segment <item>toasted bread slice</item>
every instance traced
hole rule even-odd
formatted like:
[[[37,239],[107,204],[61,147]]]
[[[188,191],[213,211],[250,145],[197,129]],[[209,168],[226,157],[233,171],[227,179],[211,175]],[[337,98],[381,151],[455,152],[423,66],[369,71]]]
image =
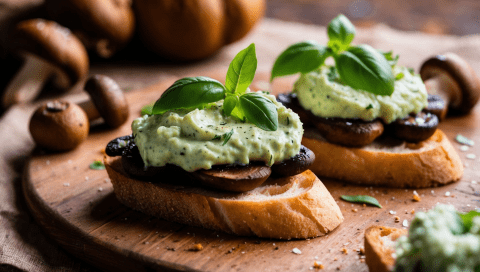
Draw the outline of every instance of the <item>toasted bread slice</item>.
[[[400,236],[407,235],[407,229],[392,228],[383,226],[372,226],[367,228],[365,232],[364,244],[366,261],[370,271],[381,272],[386,272],[393,271],[396,259],[395,252],[395,242]]]
[[[137,180],[128,176],[122,166],[120,157],[105,157],[105,165],[116,195],[119,201],[125,205],[149,215],[184,224],[245,236],[253,236],[280,239],[302,239],[324,235],[337,227],[344,219],[338,205],[320,180],[309,170],[294,176],[274,179],[270,178],[261,186],[244,193],[235,193],[223,192],[197,186],[184,186],[160,181],[155,183]]]
[[[463,165],[458,155],[444,133],[438,129],[429,139],[416,144],[410,144],[398,141],[376,141],[366,146],[359,148],[347,147],[330,143],[324,140],[317,132],[306,130],[301,143],[314,152],[316,160],[310,168],[317,176],[333,178],[364,185],[376,185],[401,188],[406,187],[415,188],[432,187],[457,181],[463,176]]]

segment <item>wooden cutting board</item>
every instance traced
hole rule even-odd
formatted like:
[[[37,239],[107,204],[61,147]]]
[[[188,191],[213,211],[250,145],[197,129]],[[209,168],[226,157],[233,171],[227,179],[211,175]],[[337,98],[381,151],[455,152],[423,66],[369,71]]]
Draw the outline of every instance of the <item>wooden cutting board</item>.
[[[480,168],[479,158],[467,159],[467,154],[480,154],[478,144],[465,151],[459,151],[460,144],[454,142],[454,137],[460,133],[480,144],[480,106],[469,116],[449,118],[439,126],[452,142],[466,166],[464,176],[460,182],[442,187],[416,190],[421,197],[421,202],[413,202],[414,190],[357,186],[337,181],[321,178],[341,208],[345,221],[335,230],[326,236],[312,239],[286,241],[234,236],[223,233],[172,223],[136,212],[124,206],[117,201],[105,170],[93,170],[88,167],[95,160],[102,159],[104,147],[111,139],[131,133],[130,124],[133,119],[139,116],[141,107],[158,99],[163,91],[176,80],[172,77],[146,89],[127,93],[131,116],[127,124],[118,129],[110,130],[100,125],[93,127],[87,140],[71,152],[53,154],[34,151],[25,170],[23,189],[27,202],[34,216],[46,233],[70,253],[104,270],[125,271],[177,270],[184,271],[309,271],[315,262],[322,263],[327,271],[339,269],[343,271],[368,271],[363,256],[358,251],[363,245],[364,229],[373,224],[401,227],[405,219],[409,224],[413,216],[412,212],[430,209],[437,203],[452,203],[461,211],[467,211],[480,206]],[[344,202],[339,197],[344,194],[348,195],[363,194],[373,196],[383,205],[383,209]],[[272,88],[275,93],[290,91],[294,78],[277,79]],[[260,72],[252,85],[254,89],[268,89],[268,75]],[[214,71],[203,74],[223,81],[226,71]],[[203,251],[192,251],[193,246],[199,243],[203,246]],[[300,255],[292,251],[296,248],[300,250]],[[397,215],[401,221],[394,222]]]

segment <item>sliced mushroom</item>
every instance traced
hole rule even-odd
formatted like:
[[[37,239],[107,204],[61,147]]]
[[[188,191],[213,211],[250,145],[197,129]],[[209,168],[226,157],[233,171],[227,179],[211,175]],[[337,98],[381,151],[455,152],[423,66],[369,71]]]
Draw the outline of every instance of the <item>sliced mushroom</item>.
[[[296,113],[297,113],[301,121],[304,125],[308,125],[311,124],[311,119],[312,114],[301,106],[299,102],[296,94],[291,92],[292,93],[284,94],[279,94],[277,97],[277,101],[283,104],[285,107],[290,109]]]
[[[272,172],[273,174],[283,176],[291,176],[296,175],[303,172],[308,169],[309,166],[312,165],[315,160],[315,154],[309,149],[302,145],[298,154],[291,158],[287,160],[282,161],[281,163],[275,164],[271,166]]]
[[[48,15],[54,20],[70,28],[82,41],[89,50],[94,50],[100,57],[109,58],[122,48],[129,42],[133,35],[135,27],[135,20],[131,0],[46,0],[45,4]]]
[[[203,185],[213,188],[235,192],[245,192],[253,189],[259,186],[267,180],[272,171],[270,167],[266,166],[250,164],[246,166],[215,166],[211,169],[207,170],[198,170],[190,174],[199,181]]]
[[[384,125],[378,120],[370,121],[370,122],[357,119],[329,118],[323,118],[317,117],[314,122],[316,127],[321,135],[327,140],[332,143],[338,144],[346,146],[357,147],[364,146],[372,142],[384,132]]]
[[[89,130],[89,122],[85,112],[78,105],[63,101],[52,101],[40,106],[34,113],[30,120],[29,129],[32,137],[39,147],[55,151],[65,151],[73,149],[87,138]]]
[[[31,101],[37,97],[45,83],[54,78],[54,85],[61,90],[67,90],[83,78],[88,72],[89,62],[87,53],[83,45],[75,36],[71,34],[70,30],[52,21],[48,21],[41,19],[30,19],[32,20],[22,21],[16,26],[11,35],[13,50],[24,58],[24,64],[11,81],[5,90],[2,101],[2,106],[6,108],[14,104],[18,103]]]
[[[427,108],[423,109],[423,112],[427,112],[433,114],[435,114],[438,118],[440,120],[444,119],[447,111],[447,106],[445,105],[445,101],[440,97],[441,96],[428,94],[428,104]]]
[[[174,180],[181,176],[185,171],[181,168],[177,166],[169,164],[165,166],[161,167],[145,167],[143,160],[139,152],[138,148],[133,141],[129,141],[127,145],[123,148],[121,161],[124,169],[127,173],[135,177],[143,179],[148,179],[154,177],[160,177],[167,181],[171,177],[178,175]]]
[[[105,149],[105,153],[109,156],[113,157],[116,156],[120,156],[124,153],[123,152],[133,139],[133,135],[125,135],[127,136],[122,136],[110,141],[107,145]]]
[[[428,93],[440,96],[448,106],[449,109],[462,114],[468,113],[476,104],[480,96],[480,81],[475,72],[467,62],[457,55],[453,53],[448,53],[444,55],[438,55],[425,61],[420,70],[420,74],[425,83]],[[438,117],[442,120],[446,114],[442,114]]]
[[[416,143],[427,139],[431,137],[435,132],[437,128],[439,121],[436,115],[429,113],[422,112],[410,115],[403,119],[399,119],[389,125],[392,130],[392,135],[397,138],[408,142],[412,142]]]
[[[107,125],[113,128],[121,126],[128,119],[129,113],[128,105],[124,93],[117,83],[112,79],[106,76],[100,75],[92,75],[86,82],[84,88],[90,96],[91,100],[83,102],[79,104],[86,112],[90,121],[92,121],[102,117]]]

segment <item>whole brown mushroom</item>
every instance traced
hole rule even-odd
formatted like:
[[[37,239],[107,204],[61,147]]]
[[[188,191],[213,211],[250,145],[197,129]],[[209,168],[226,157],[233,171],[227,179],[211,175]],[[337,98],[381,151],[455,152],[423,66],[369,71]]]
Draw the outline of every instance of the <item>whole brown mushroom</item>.
[[[467,114],[476,104],[480,96],[480,80],[473,69],[464,59],[453,53],[448,53],[433,57],[424,62],[420,70],[420,74],[425,83],[428,94],[440,96],[445,102],[446,106],[440,114],[439,119],[443,121],[449,109],[461,114]]]
[[[54,20],[70,28],[80,39],[85,45],[87,49],[95,51],[100,57],[109,58],[122,48],[129,42],[133,35],[135,27],[135,19],[131,0],[46,0],[45,4],[48,15]]]
[[[89,122],[86,114],[78,105],[63,101],[51,101],[41,106],[36,110],[31,118],[29,126],[30,133],[37,145],[43,148],[54,151],[67,151],[73,149],[87,138],[89,131]]]
[[[84,88],[90,96],[90,100],[80,103],[79,105],[87,114],[89,120],[92,121],[103,117],[105,123],[112,128],[120,127],[128,119],[129,113],[128,105],[126,99],[122,90],[116,82],[109,77],[102,75],[92,75],[86,82]]]
[[[32,19],[18,23],[12,32],[10,37],[12,44],[12,51],[16,52],[25,59],[22,67],[16,74],[4,91],[2,101],[2,106],[6,108],[16,103],[27,102],[36,98],[46,83],[52,78],[56,87],[63,90],[67,90],[87,75],[89,67],[89,61],[87,53],[83,45],[75,36],[71,34],[70,30],[54,22],[41,19]]]
[[[169,59],[189,61],[205,58],[215,53],[223,46],[243,38],[264,15],[265,7],[265,0],[138,0],[133,2],[136,14],[139,36],[145,46],[158,55]]]

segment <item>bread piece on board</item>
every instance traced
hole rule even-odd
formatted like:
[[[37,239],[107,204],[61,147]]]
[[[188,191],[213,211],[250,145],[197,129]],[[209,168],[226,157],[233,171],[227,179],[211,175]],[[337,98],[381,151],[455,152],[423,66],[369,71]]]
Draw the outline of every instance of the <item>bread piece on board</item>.
[[[228,193],[195,186],[179,186],[161,182],[155,183],[141,181],[131,178],[124,172],[120,157],[105,157],[105,165],[116,195],[119,201],[125,205],[149,215],[184,224],[245,236],[254,236],[279,239],[302,239],[324,235],[337,227],[344,219],[340,209],[331,195],[320,180],[309,170],[295,176],[275,179],[270,177],[263,185],[245,193]]]
[[[393,271],[396,259],[394,255],[395,251],[395,242],[400,236],[407,235],[408,231],[407,229],[392,228],[383,226],[372,226],[367,228],[365,232],[364,243],[366,262],[369,268],[369,271],[376,272],[386,272]]]
[[[458,181],[463,174],[463,165],[458,155],[444,133],[438,129],[429,139],[416,144],[408,144],[404,142],[376,142],[361,148],[347,147],[326,142],[318,133],[306,130],[301,143],[314,152],[316,159],[310,169],[318,176],[338,179],[365,185],[375,185],[402,188],[406,187],[415,188],[432,187]]]

